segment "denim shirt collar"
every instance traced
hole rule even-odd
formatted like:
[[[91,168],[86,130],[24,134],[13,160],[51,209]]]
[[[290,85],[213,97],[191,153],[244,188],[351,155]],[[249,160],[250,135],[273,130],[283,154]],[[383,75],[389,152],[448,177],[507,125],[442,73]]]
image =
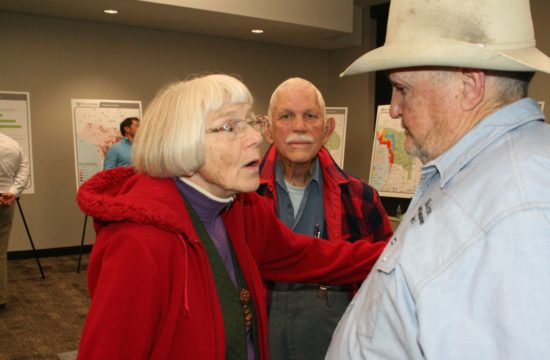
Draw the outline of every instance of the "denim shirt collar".
[[[275,180],[278,185],[284,189],[286,189],[283,172],[282,164],[280,160],[279,155],[277,155],[277,160],[275,164]],[[308,183],[308,186],[311,181],[315,181],[319,186],[321,183],[321,174],[320,165],[318,157],[315,157],[312,163],[313,169],[311,178]]]
[[[501,108],[489,115],[468,132],[455,144],[445,152],[435,159],[425,164],[422,168],[422,177],[421,184],[425,180],[432,178],[434,172],[439,173],[440,179],[440,187],[443,188],[447,182],[469,162],[479,154],[483,149],[494,141],[513,129],[533,121],[544,121],[544,115],[537,102],[531,98],[524,98]]]

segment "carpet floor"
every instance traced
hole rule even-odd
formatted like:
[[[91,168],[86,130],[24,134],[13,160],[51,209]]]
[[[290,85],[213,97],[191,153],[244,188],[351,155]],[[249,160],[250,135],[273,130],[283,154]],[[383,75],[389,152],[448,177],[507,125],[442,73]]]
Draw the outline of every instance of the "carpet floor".
[[[13,260],[8,261],[9,294],[7,307],[0,311],[0,360],[53,359],[66,359],[75,358],[82,329],[90,302],[86,286],[87,255],[84,255],[80,273],[76,273],[77,255],[70,256],[48,257],[40,259],[46,278],[42,279],[35,259]]]

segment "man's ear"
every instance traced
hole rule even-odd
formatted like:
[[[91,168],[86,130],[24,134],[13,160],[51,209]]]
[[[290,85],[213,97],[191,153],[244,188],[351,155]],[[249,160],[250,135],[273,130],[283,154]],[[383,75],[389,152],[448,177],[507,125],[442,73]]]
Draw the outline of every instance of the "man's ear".
[[[268,121],[266,125],[264,130],[264,134],[263,134],[265,138],[269,144],[273,144],[272,129],[272,120],[270,119],[268,119]]]
[[[329,140],[333,133],[335,128],[335,119],[332,117],[330,117],[326,119],[326,122],[324,132],[323,144],[327,144],[325,143]]]
[[[478,69],[462,69],[462,74],[463,90],[461,103],[463,110],[471,110],[477,106],[484,98],[485,94],[485,71]]]

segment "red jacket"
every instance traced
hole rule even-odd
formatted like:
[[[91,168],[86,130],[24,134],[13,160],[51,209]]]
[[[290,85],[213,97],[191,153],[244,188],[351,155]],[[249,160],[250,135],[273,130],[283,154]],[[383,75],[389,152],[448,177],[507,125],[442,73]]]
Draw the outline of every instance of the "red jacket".
[[[225,338],[221,311],[206,251],[190,221],[187,210],[173,179],[159,179],[135,173],[129,168],[117,168],[99,173],[81,186],[77,198],[83,211],[94,217],[97,236],[88,266],[88,285],[92,300],[82,335],[79,352],[79,359],[225,359]],[[223,215],[228,234],[254,302],[258,329],[258,359],[267,359],[267,320],[264,291],[260,274],[266,279],[277,281],[339,283],[358,281],[366,277],[384,243],[371,243],[367,241],[333,243],[295,234],[277,219],[269,205],[256,193],[237,195],[233,204]]]

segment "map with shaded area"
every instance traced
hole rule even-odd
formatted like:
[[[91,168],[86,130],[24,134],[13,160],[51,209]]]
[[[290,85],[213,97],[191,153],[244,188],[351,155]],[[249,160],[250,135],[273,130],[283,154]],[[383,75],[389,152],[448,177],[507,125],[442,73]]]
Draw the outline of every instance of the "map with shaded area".
[[[378,190],[381,196],[394,197],[411,197],[414,193],[420,178],[421,164],[420,160],[409,155],[406,151],[404,145],[406,137],[406,133],[401,124],[400,119],[392,119],[389,115],[389,106],[385,105],[378,108],[378,110],[372,156],[369,182],[371,186]]]
[[[332,117],[335,121],[335,128],[333,134],[325,144],[325,146],[337,164],[342,168],[344,167],[345,142],[346,132],[347,112],[347,108],[343,107],[326,107],[326,118]]]
[[[92,123],[86,123],[80,133],[79,138],[86,143],[92,144],[102,160],[103,160],[108,150],[111,145],[117,142],[121,139],[121,135],[118,128],[109,128],[99,125]]]
[[[335,132],[334,132],[330,139],[329,139],[325,145],[326,148],[330,151],[335,151],[340,150],[341,144],[341,138],[339,134]]]
[[[141,102],[131,102],[104,100],[94,100],[85,99],[81,100],[72,100],[76,167],[77,187],[96,173],[103,170],[103,163],[106,154],[111,145],[119,141],[121,138],[119,127],[121,121],[128,117],[136,117],[141,118]]]
[[[388,152],[388,160],[391,166],[399,165],[407,171],[407,179],[411,179],[413,175],[413,170],[414,158],[406,153],[404,146],[406,135],[404,131],[399,131],[392,128],[383,128],[377,135],[377,141],[381,146],[385,146]]]

